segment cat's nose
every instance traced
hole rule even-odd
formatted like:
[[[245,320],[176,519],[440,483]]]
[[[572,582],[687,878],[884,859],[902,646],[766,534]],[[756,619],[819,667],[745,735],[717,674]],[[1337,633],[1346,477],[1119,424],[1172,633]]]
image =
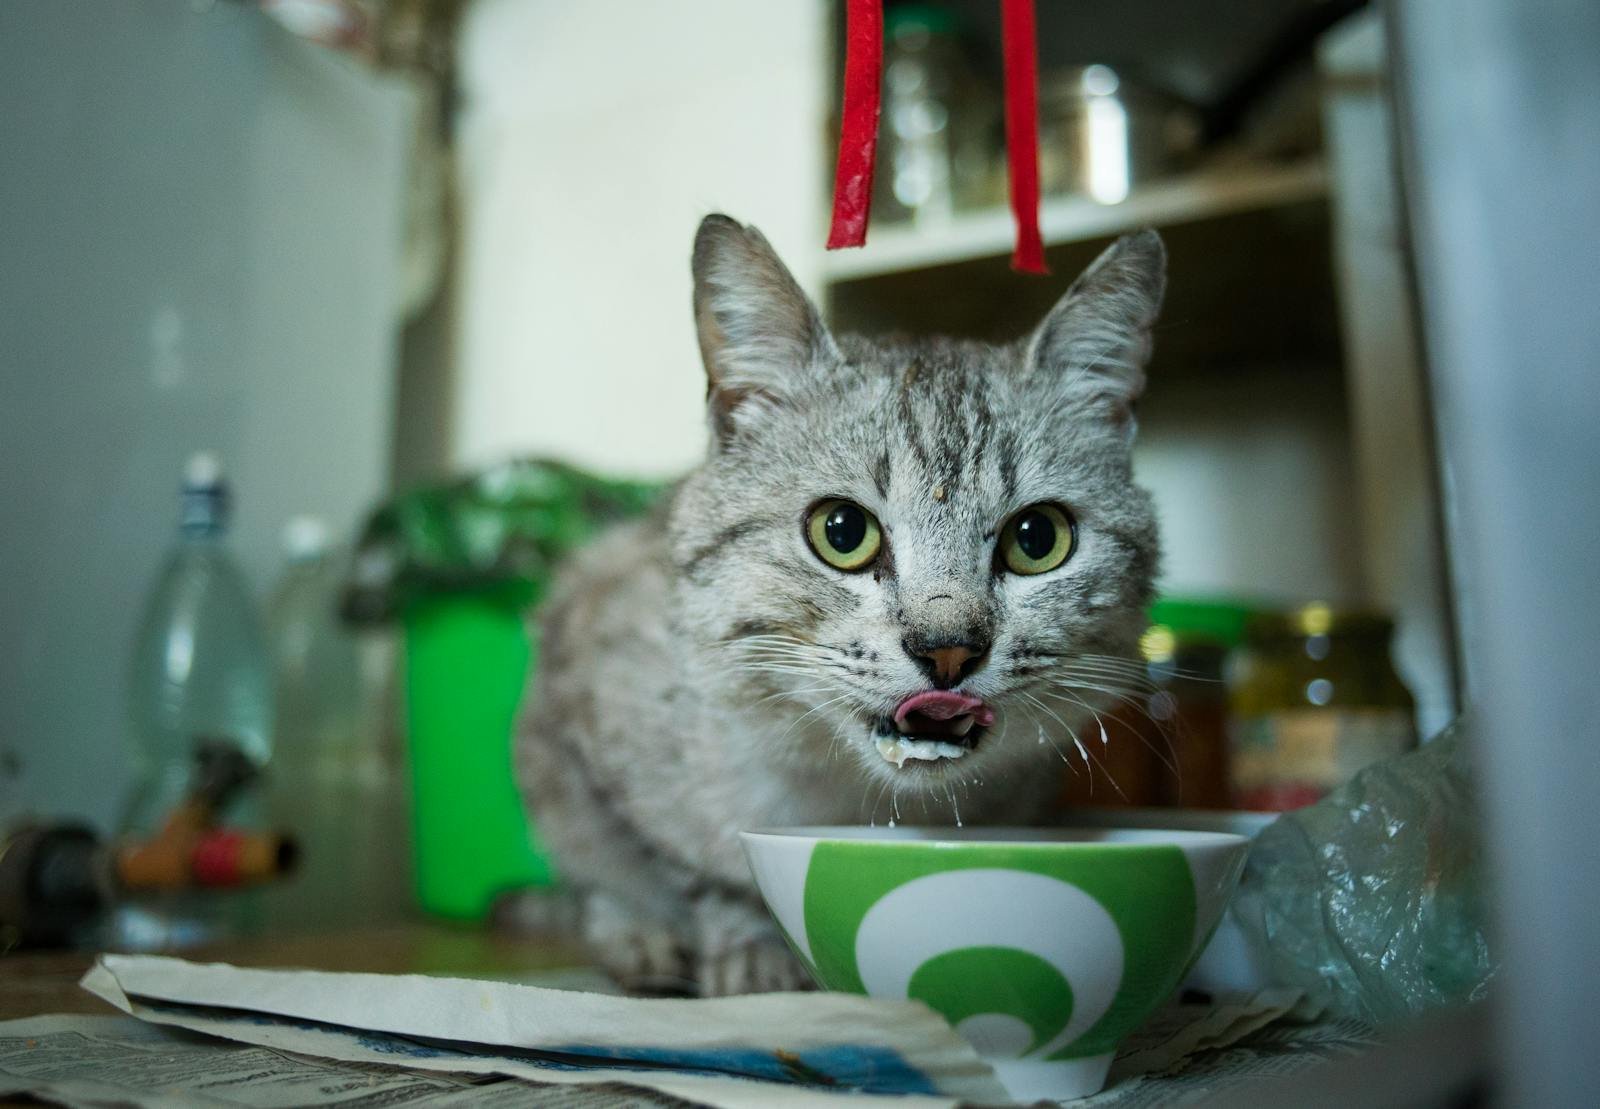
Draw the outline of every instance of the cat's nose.
[[[973,637],[960,641],[926,642],[907,637],[903,644],[907,652],[929,676],[938,688],[951,688],[980,668],[987,659],[990,644],[984,639]]]

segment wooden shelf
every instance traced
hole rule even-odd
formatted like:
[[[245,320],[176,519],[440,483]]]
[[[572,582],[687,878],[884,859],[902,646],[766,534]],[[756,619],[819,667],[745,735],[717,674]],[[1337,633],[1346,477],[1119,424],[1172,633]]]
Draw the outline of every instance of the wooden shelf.
[[[1105,205],[1083,197],[1047,198],[1040,207],[1041,234],[1047,247],[1106,237],[1145,226],[1158,227],[1318,199],[1327,194],[1327,175],[1320,159],[1279,166],[1214,168],[1138,189],[1119,204]],[[871,230],[866,247],[827,253],[824,263],[824,278],[832,283],[910,272],[947,264],[1010,254],[1015,233],[1009,209],[995,209],[956,217],[939,227],[893,226]]]

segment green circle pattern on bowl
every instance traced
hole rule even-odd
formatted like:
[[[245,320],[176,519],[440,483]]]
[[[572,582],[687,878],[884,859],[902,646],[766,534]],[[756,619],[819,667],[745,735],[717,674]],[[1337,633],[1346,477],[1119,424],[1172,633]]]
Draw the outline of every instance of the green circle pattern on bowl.
[[[907,996],[922,1001],[945,1016],[953,1026],[974,1015],[1010,1011],[1032,1031],[1032,1039],[1021,1054],[1031,1054],[1049,1041],[1071,1016],[1073,1001],[1071,987],[1061,973],[1045,959],[1017,948],[977,946],[953,949],[927,960],[913,973]]]
[[[813,972],[826,985],[856,993],[867,993],[856,959],[857,935],[870,910],[890,893],[918,879],[959,870],[1012,870],[1057,880],[1093,899],[1109,916],[1122,940],[1123,972],[1108,1008],[1086,1031],[1048,1056],[1056,1061],[1108,1054],[1176,988],[1194,955],[1196,910],[1194,879],[1182,850],[1170,845],[1081,845],[1068,855],[1029,845],[984,844],[978,849],[913,841],[893,844],[836,840],[816,844],[805,880],[804,919]],[[1067,1026],[1075,999],[1064,976],[1035,952],[965,943],[954,936],[951,948],[924,961],[912,976],[908,995],[925,1001],[955,1024],[980,1013],[1003,1013],[1023,1021],[1033,1034],[1025,1054],[1036,1051]],[[929,919],[918,926],[937,931],[941,921]],[[1006,904],[989,906],[996,915],[1008,912]],[[1140,853],[1139,866],[1128,866],[1133,851]]]

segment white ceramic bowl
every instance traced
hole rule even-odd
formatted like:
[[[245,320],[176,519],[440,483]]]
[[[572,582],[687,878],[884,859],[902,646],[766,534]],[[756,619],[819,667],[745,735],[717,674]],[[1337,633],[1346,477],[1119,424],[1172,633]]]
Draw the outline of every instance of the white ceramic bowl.
[[[1209,938],[1238,879],[1249,841],[1223,833],[1140,829],[947,829],[841,827],[764,830],[743,833],[744,845],[761,892],[790,943],[823,986],[891,998],[918,998],[941,1012],[991,1063],[1011,1095],[1023,1100],[1082,1097],[1100,1090],[1118,1043],[1169,997]]]

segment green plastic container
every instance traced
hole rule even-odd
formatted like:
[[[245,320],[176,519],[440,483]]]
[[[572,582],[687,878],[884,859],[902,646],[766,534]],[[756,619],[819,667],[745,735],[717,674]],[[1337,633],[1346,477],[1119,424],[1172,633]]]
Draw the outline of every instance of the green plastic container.
[[[429,913],[464,920],[483,920],[499,896],[516,890],[550,886],[556,874],[524,812],[511,769],[513,727],[534,652],[525,619],[532,592],[528,587],[505,585],[411,600],[404,611],[407,720],[413,783],[413,828],[417,897]]]
[[[347,621],[376,626],[398,620],[404,627],[406,718],[412,781],[413,834],[418,901],[426,912],[451,919],[481,921],[502,894],[552,885],[557,878],[521,803],[512,767],[514,722],[536,652],[526,620],[560,560],[606,524],[642,512],[662,493],[662,484],[602,478],[559,463],[527,459],[404,494],[376,509],[364,527],[341,606]]]

